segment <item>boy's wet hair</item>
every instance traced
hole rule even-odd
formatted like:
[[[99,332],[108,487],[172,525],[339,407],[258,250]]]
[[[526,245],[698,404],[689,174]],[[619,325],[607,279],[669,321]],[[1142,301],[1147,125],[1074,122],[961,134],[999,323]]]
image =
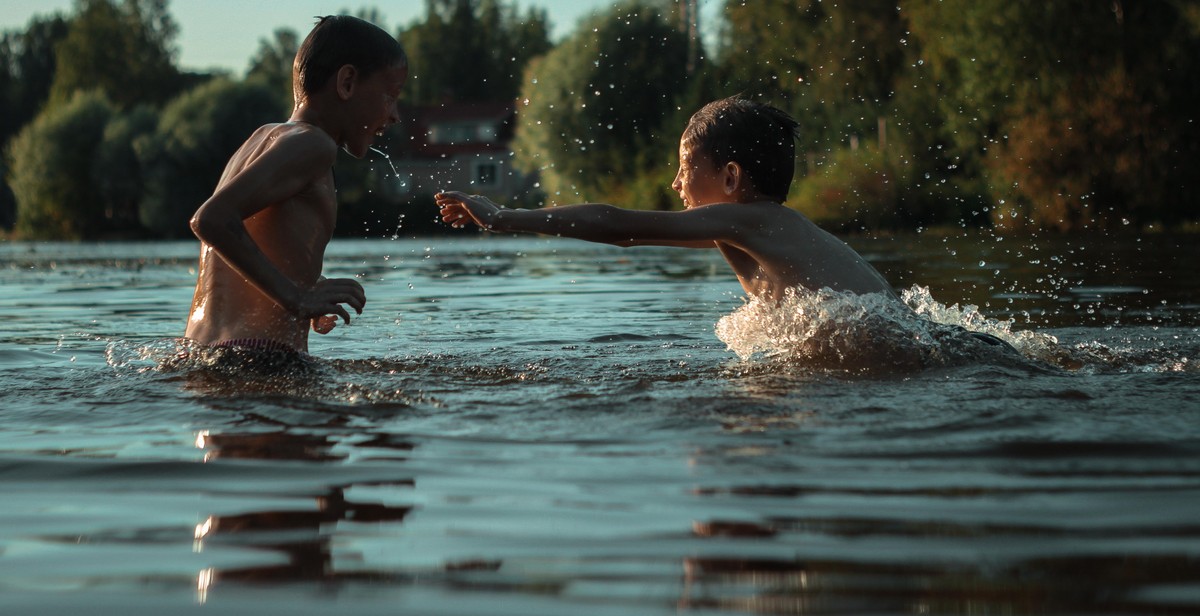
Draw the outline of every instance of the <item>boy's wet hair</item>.
[[[693,115],[683,133],[683,141],[686,146],[710,160],[717,167],[729,162],[736,162],[741,166],[756,191],[781,202],[785,200],[794,174],[795,140],[798,136],[798,123],[785,112],[773,106],[734,96],[708,103]]]
[[[355,17],[344,15],[317,17],[318,22],[299,47],[293,66],[293,88],[298,100],[316,93],[343,66],[348,64],[354,66],[362,77],[398,65],[407,67],[407,56],[399,42],[391,35],[374,24]]]

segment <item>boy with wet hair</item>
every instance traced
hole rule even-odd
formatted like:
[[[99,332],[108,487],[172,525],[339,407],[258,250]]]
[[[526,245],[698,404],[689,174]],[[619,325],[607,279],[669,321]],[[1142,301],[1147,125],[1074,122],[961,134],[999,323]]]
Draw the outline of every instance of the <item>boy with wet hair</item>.
[[[332,330],[339,316],[349,324],[348,306],[361,314],[366,298],[360,283],[352,279],[327,279],[321,276],[324,252],[333,232],[337,207],[332,170],[339,147],[358,159],[364,156],[376,136],[399,120],[397,102],[408,73],[407,56],[396,39],[373,24],[350,16],[322,16],[299,48],[293,67],[294,110],[287,122],[268,124],[257,129],[230,159],[212,196],[199,207],[189,224],[201,243],[198,280],[184,336],[193,342],[214,347],[265,349],[307,354],[309,327],[322,334]]]
[[[788,288],[801,287],[814,291],[823,288],[847,292],[896,294],[883,277],[853,249],[784,204],[793,176],[797,122],[780,109],[736,96],[709,103],[691,117],[679,143],[679,170],[671,186],[681,197],[685,210],[671,212],[628,210],[605,204],[579,204],[535,210],[506,209],[483,197],[450,191],[435,195],[443,221],[457,227],[471,221],[489,231],[542,233],[622,246],[656,245],[718,249],[734,271],[747,295],[770,300],[780,300]]]

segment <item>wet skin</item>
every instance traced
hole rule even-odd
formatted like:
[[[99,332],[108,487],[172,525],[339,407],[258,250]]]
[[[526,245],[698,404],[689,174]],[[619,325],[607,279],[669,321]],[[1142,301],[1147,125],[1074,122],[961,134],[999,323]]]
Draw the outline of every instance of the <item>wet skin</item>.
[[[212,197],[199,208],[191,223],[193,230],[202,242],[199,273],[185,336],[204,345],[245,338],[273,340],[306,352],[309,327],[323,334],[332,329],[338,317],[349,324],[348,306],[360,314],[366,299],[362,287],[354,279],[324,279],[321,274],[324,252],[333,232],[337,208],[332,169],[339,147],[358,158],[365,154],[375,137],[398,120],[397,101],[408,71],[401,65],[363,77],[346,65],[332,80],[330,91],[297,105],[290,122],[260,127],[231,158]]]

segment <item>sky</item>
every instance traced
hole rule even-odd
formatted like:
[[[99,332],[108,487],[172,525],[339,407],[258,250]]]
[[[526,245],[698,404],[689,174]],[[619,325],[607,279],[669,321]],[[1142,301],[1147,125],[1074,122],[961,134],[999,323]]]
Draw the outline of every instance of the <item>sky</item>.
[[[424,0],[171,0],[167,8],[180,29],[175,43],[178,49],[177,65],[184,70],[205,71],[216,69],[242,75],[262,40],[272,40],[274,31],[282,27],[291,28],[302,37],[313,27],[314,16],[348,11],[352,13],[362,8],[377,8],[385,20],[382,26],[390,32],[423,17]],[[556,40],[570,33],[582,18],[612,5],[614,0],[515,0],[522,13],[529,5],[545,8],[552,27],[552,38]],[[71,13],[75,0],[0,0],[0,30],[23,29],[35,15],[48,15],[58,11]],[[721,4],[721,0],[701,0],[702,16],[706,17]]]

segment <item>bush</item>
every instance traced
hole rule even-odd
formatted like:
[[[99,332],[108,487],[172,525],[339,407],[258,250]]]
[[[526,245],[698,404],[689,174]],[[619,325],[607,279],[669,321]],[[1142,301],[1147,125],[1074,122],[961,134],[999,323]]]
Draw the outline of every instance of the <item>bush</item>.
[[[15,198],[8,184],[0,179],[0,229],[11,230],[15,224],[16,218],[16,203]]]
[[[263,124],[285,117],[277,92],[257,81],[235,82],[217,78],[188,92],[169,103],[162,113],[156,131],[136,141],[135,146],[145,177],[145,192],[140,213],[141,223],[158,234],[170,237],[188,237],[190,233],[187,222],[198,207],[213,193],[228,160],[252,133]]]
[[[79,93],[64,105],[48,107],[19,133],[10,144],[8,155],[11,161],[11,187],[17,203],[16,232],[22,237],[40,239],[82,239],[96,236],[107,228],[103,204],[96,196],[93,181],[93,165],[107,125],[115,109],[103,94],[96,92]]]
[[[128,233],[140,231],[139,209],[143,194],[143,173],[135,149],[134,143],[155,130],[158,120],[158,112],[147,106],[137,106],[128,113],[113,116],[105,130],[92,167],[93,180],[97,197],[104,209],[105,216],[113,230]]]
[[[904,217],[901,208],[901,196],[908,188],[908,178],[903,166],[877,148],[864,147],[856,149],[845,148],[836,151],[813,173],[793,187],[793,206],[815,222],[841,231],[896,228]]]
[[[596,200],[611,187],[642,172],[636,152],[673,152],[679,134],[675,127],[664,133],[661,126],[676,114],[676,107],[687,90],[686,73],[688,43],[686,37],[660,16],[658,10],[639,3],[625,3],[583,23],[574,34],[540,59],[532,62],[527,70],[517,115],[518,124],[514,147],[516,165],[525,173],[538,172],[550,203],[569,203],[581,200]]]

